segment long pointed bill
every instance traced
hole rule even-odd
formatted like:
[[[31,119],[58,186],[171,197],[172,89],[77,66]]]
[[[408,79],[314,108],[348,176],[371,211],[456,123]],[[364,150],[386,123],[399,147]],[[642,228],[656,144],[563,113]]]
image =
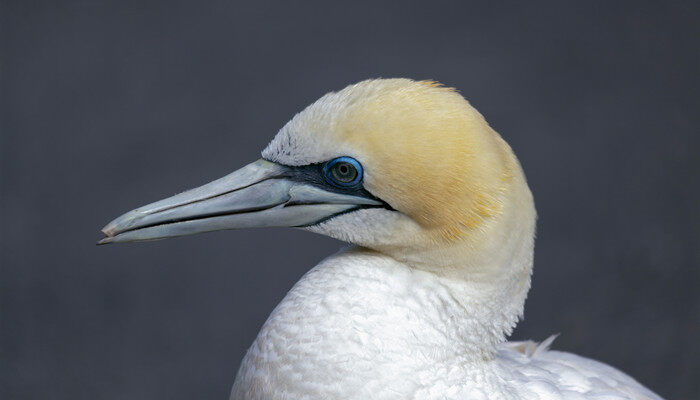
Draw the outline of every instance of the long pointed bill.
[[[102,231],[107,236],[97,244],[152,240],[218,230],[260,227],[296,227],[312,225],[344,213],[367,207],[382,207],[384,203],[368,196],[350,195],[329,191],[297,177],[292,168],[261,159],[219,179],[202,186],[128,212],[109,223]]]

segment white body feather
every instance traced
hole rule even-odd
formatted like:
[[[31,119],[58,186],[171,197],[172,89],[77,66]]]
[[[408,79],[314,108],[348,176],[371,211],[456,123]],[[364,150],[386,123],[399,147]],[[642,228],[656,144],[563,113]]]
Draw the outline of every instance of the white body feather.
[[[570,354],[547,350],[548,343],[538,346],[529,342],[494,344],[506,321],[508,312],[499,314],[505,319],[493,318],[495,308],[502,306],[494,303],[488,286],[438,277],[432,273],[415,270],[378,253],[355,248],[332,256],[307,273],[291,290],[270,316],[244,359],[232,391],[232,400],[315,399],[520,399],[534,400],[567,399],[651,400],[660,398],[626,375],[604,364]],[[489,345],[496,348],[495,358],[486,356]]]

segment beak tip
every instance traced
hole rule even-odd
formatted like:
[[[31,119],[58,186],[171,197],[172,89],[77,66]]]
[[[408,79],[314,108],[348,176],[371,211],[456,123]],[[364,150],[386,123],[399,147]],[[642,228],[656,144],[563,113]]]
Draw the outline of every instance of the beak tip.
[[[112,243],[113,237],[105,237],[97,242],[96,245],[101,246],[99,245],[104,245]]]
[[[119,223],[122,218],[121,217],[119,218],[114,220],[110,222],[101,229],[101,232],[105,234],[106,236],[111,237],[118,233]]]
[[[104,233],[107,237],[112,237],[132,227],[135,220],[145,215],[144,213],[140,212],[140,209],[135,209],[124,214],[113,220],[103,227],[100,232]]]

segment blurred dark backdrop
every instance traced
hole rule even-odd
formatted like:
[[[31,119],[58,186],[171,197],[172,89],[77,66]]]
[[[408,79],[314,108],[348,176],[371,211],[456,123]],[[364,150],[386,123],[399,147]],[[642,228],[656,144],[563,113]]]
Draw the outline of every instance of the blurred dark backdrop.
[[[0,399],[157,399],[226,398],[242,356],[271,310],[303,273],[341,245],[330,239],[295,230],[230,231],[149,243],[95,247],[101,226],[122,212],[220,176],[256,158],[278,129],[295,113],[326,92],[369,77],[431,78],[458,88],[514,147],[528,176],[540,213],[533,288],[515,337],[540,339],[561,332],[553,347],[602,360],[620,368],[669,399],[693,399],[700,390],[700,279],[699,151],[700,2],[561,2],[363,3],[190,1],[3,1],[0,7],[1,143]]]

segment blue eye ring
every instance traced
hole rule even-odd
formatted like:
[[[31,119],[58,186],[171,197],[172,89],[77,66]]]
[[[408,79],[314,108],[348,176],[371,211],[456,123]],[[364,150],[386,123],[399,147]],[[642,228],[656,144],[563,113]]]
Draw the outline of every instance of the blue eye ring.
[[[326,163],[323,167],[324,176],[331,185],[342,188],[350,187],[358,185],[362,181],[363,175],[363,169],[361,165],[358,161],[351,157],[343,156],[334,159]]]

